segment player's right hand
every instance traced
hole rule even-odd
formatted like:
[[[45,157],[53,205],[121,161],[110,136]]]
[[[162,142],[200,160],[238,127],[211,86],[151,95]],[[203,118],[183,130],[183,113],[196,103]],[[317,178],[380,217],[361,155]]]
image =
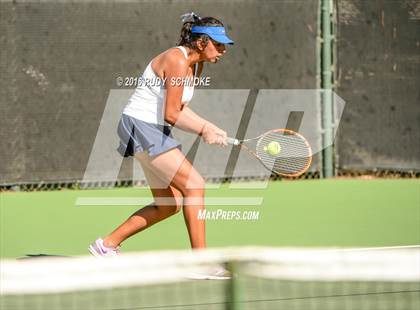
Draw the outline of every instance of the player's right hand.
[[[219,145],[223,147],[227,146],[227,141],[226,143],[227,137],[227,133],[213,124],[208,122],[205,125],[202,132],[202,136],[205,143],[210,144],[215,144]]]

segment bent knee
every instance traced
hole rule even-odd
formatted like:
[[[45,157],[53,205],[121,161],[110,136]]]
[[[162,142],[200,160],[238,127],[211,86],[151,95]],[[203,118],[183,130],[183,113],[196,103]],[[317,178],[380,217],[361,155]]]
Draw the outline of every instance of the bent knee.
[[[201,175],[197,174],[192,177],[190,177],[185,187],[182,192],[184,196],[188,196],[193,192],[197,193],[198,192],[204,192],[205,186],[205,181],[203,177]]]

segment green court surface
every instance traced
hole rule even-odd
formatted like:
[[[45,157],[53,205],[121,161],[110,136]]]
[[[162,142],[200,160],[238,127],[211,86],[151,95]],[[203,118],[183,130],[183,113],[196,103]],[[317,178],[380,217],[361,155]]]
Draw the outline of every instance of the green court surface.
[[[263,197],[263,203],[258,206],[208,206],[207,210],[259,211],[259,220],[207,220],[207,238],[209,247],[240,246],[249,245],[280,246],[364,247],[413,245],[420,244],[420,180],[366,180],[346,179],[344,180],[319,180],[270,182],[265,189],[230,189],[226,184],[218,189],[207,189],[207,196],[211,198],[234,197]],[[112,230],[140,206],[120,206],[116,205],[76,206],[76,200],[80,198],[122,198],[150,197],[150,191],[146,188],[121,188],[104,190],[69,190],[45,192],[11,192],[1,193],[0,208],[0,247],[1,257],[19,257],[29,254],[70,255],[86,255],[89,243],[99,236],[103,236]],[[182,214],[180,213],[131,238],[122,245],[122,252],[167,249],[183,249],[190,248]]]

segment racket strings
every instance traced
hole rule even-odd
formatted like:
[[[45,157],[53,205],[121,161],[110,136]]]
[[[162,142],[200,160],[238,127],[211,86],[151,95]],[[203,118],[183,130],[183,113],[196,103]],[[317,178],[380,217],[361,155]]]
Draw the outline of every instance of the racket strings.
[[[279,157],[274,159],[270,158],[260,158],[266,166],[274,172],[281,174],[294,174],[299,172],[305,169],[308,163],[308,159],[300,157],[295,157],[283,158]]]
[[[261,137],[257,144],[257,148],[256,151],[258,156],[265,166],[278,174],[291,175],[298,174],[305,171],[308,167],[311,161],[311,150],[308,144],[304,138],[297,134],[286,134],[282,131],[277,132],[271,132]],[[268,144],[275,142],[280,145],[280,150],[279,154],[272,154],[268,153],[267,148]]]

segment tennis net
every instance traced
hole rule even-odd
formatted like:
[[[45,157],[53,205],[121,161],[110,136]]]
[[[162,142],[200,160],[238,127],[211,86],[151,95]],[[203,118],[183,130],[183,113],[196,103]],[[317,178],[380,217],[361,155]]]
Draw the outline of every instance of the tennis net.
[[[200,251],[172,251],[124,254],[117,258],[101,259],[90,257],[58,258],[41,258],[15,261],[3,260],[0,267],[0,309],[6,310],[31,309],[54,310],[75,309],[79,310],[142,309],[231,309],[344,310],[407,310],[420,308],[420,248],[384,250],[380,249],[301,249],[252,247],[204,250]],[[227,267],[234,275],[230,280],[197,280],[197,276],[210,274],[222,265]]]

